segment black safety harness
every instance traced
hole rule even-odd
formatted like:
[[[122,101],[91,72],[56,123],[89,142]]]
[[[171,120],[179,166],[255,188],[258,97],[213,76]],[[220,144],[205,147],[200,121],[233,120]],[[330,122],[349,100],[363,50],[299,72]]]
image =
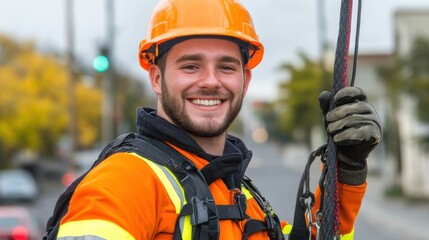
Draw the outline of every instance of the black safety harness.
[[[128,133],[120,136],[115,140],[106,146],[92,166],[88,171],[78,178],[62,193],[57,201],[54,211],[47,224],[44,240],[56,239],[61,219],[67,213],[70,199],[79,183],[84,179],[88,172],[109,156],[115,153],[122,152],[131,152],[136,153],[149,160],[166,167],[174,174],[184,189],[185,195],[187,202],[182,208],[175,225],[174,240],[181,240],[182,236],[180,228],[180,219],[186,216],[191,216],[192,232],[193,239],[198,240],[215,240],[219,239],[219,221],[224,220],[229,220],[240,221],[247,220],[244,226],[243,239],[246,239],[255,232],[266,231],[272,240],[285,239],[282,233],[279,219],[272,209],[270,205],[265,199],[247,176],[244,176],[241,183],[251,194],[265,213],[265,221],[255,219],[251,219],[246,215],[247,201],[246,196],[239,191],[234,195],[235,204],[231,205],[217,205],[214,200],[204,176],[200,170],[189,160],[170,146],[162,141],[144,136],[136,133]]]

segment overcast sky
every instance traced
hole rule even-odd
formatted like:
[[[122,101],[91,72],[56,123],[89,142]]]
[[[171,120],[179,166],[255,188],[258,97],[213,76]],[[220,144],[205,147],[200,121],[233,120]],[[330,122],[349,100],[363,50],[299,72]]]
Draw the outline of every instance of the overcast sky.
[[[270,99],[277,95],[276,88],[278,81],[285,76],[276,69],[283,62],[297,62],[297,51],[302,51],[314,58],[318,57],[319,48],[317,14],[317,0],[241,0],[252,16],[258,34],[265,47],[265,55],[263,61],[253,72],[253,79],[247,96],[252,99]],[[64,51],[66,35],[65,30],[65,0],[0,0],[0,33],[10,35],[20,40],[34,40],[39,47],[56,51]],[[158,1],[154,0],[113,0],[115,7],[115,63],[121,68],[144,80],[147,76],[146,72],[140,69],[137,58],[139,41],[145,38],[146,24],[151,11]],[[429,0],[363,0],[360,48],[360,53],[390,53],[393,48],[393,16],[395,11],[401,9],[425,9],[429,11]],[[75,0],[75,52],[78,58],[89,66],[97,52],[97,47],[105,41],[106,37],[106,0]],[[325,0],[326,4],[324,11],[327,19],[326,34],[329,41],[335,45],[338,29],[338,23],[340,0]],[[357,10],[357,0],[355,0],[354,9]],[[353,50],[353,40],[350,48]]]

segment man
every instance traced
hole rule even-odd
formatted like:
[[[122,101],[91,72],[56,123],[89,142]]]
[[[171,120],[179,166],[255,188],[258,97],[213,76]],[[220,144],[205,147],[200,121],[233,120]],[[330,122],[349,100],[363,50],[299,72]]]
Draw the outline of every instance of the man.
[[[148,72],[152,88],[157,96],[157,110],[142,107],[137,110],[137,129],[139,134],[147,138],[159,140],[185,157],[190,170],[194,165],[204,180],[204,187],[195,183],[195,189],[189,189],[189,175],[180,176],[174,172],[173,168],[168,168],[131,151],[112,154],[92,170],[77,187],[70,201],[67,213],[61,221],[57,239],[283,239],[292,227],[285,221],[281,222],[261,197],[244,175],[252,154],[241,140],[228,134],[227,129],[239,112],[252,76],[252,68],[256,67],[262,59],[264,49],[257,36],[248,12],[238,1],[226,0],[161,0],[155,9],[149,22],[146,37],[140,44],[139,58],[141,66]],[[366,157],[381,139],[381,129],[375,112],[365,98],[365,93],[357,88],[347,88],[333,97],[341,105],[332,111],[323,110],[328,131],[337,143],[339,151],[339,163],[341,236],[352,238],[353,225],[366,189]],[[197,188],[208,189],[213,200],[189,198]],[[323,106],[330,101],[331,97],[326,91],[319,97]]]

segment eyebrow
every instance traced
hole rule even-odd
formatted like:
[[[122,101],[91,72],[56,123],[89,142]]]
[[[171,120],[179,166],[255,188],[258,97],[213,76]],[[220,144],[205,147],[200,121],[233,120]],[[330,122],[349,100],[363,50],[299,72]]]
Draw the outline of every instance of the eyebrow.
[[[238,59],[234,57],[228,56],[224,56],[220,58],[220,62],[226,62],[235,63],[241,65],[241,61]]]
[[[178,63],[186,61],[200,61],[204,58],[202,54],[187,54],[180,57],[176,60],[176,63]],[[232,63],[241,64],[241,61],[238,59],[234,57],[228,56],[223,56],[219,58],[219,62],[228,62]]]
[[[196,61],[204,59],[202,58],[204,57],[200,54],[188,54],[184,55],[180,57],[176,60],[176,63],[178,63],[186,61]]]

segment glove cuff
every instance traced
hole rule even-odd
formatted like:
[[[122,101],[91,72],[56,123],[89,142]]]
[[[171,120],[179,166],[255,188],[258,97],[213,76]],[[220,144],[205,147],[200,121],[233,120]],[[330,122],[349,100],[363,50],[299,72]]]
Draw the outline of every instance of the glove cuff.
[[[349,170],[363,170],[366,166],[366,160],[368,156],[368,154],[361,156],[350,157],[347,155],[346,155],[340,151],[338,151],[337,156],[339,168],[341,168]]]
[[[351,170],[338,167],[337,174],[338,172],[338,182],[354,186],[364,184],[367,178],[367,174],[368,170],[366,165],[366,163],[364,168],[360,170]]]

